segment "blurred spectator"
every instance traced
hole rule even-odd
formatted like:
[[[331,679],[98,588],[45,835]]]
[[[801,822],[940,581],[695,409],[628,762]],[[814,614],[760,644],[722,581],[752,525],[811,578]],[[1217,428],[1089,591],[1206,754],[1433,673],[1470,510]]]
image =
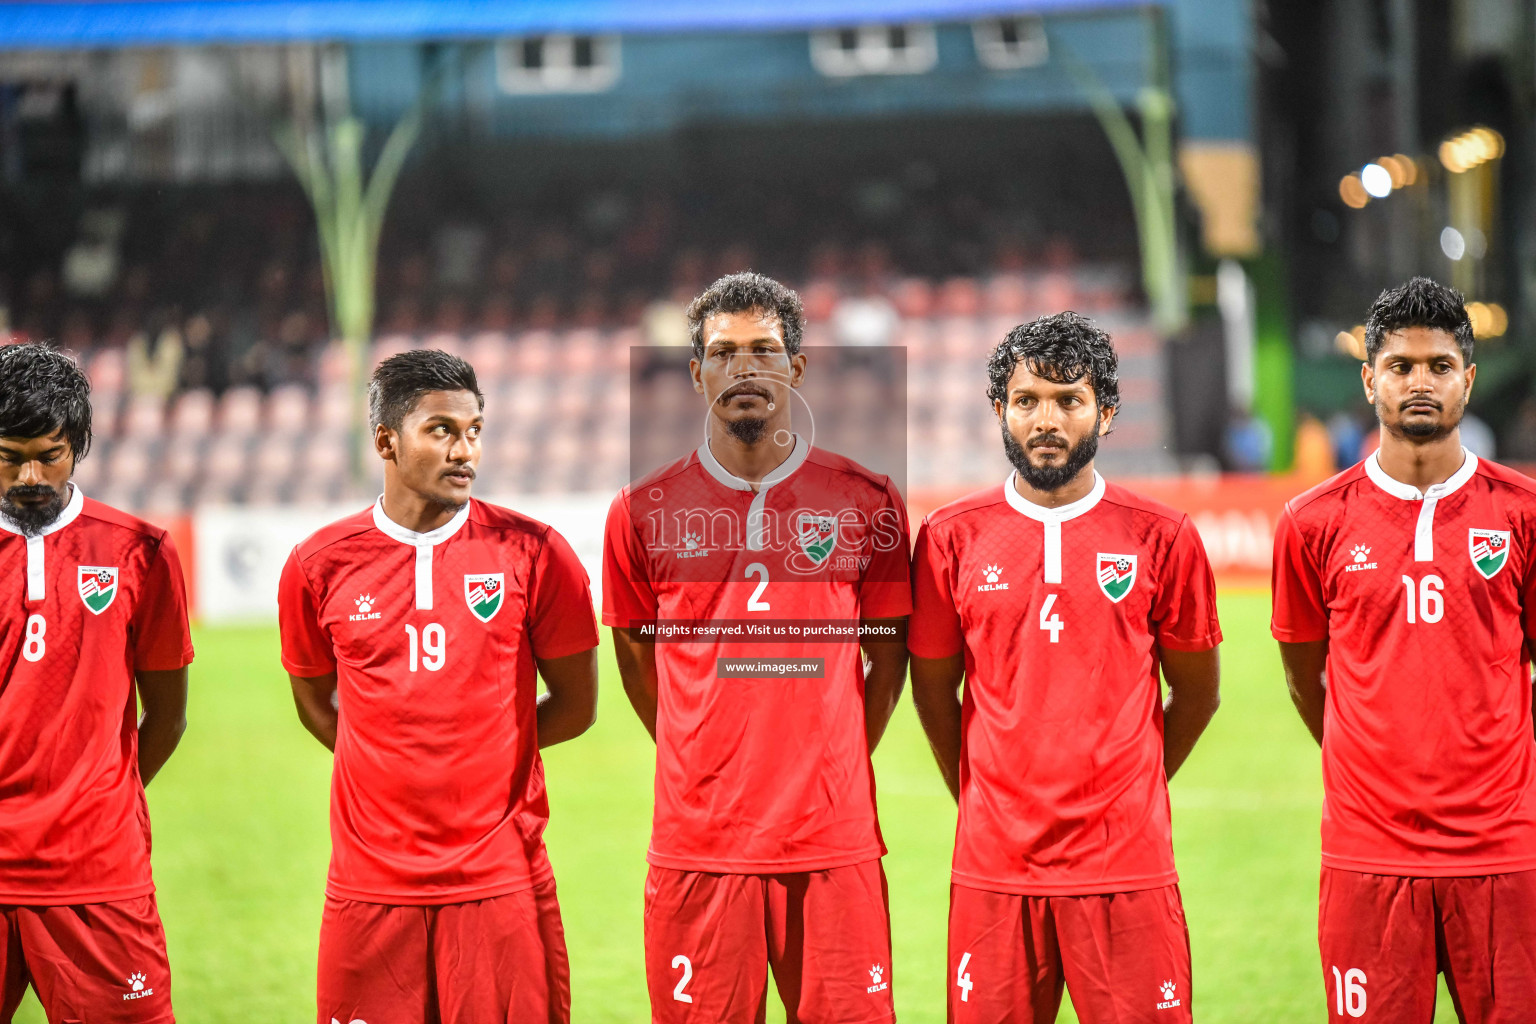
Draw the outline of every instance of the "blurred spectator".
[[[1342,467],[1355,465],[1367,428],[1356,414],[1344,411],[1338,411],[1328,420],[1327,427],[1333,445],[1335,464]]]
[[[214,322],[208,314],[198,313],[188,319],[183,330],[184,353],[180,376],[180,387],[184,389],[206,388],[218,393],[224,389],[227,376],[227,345],[222,338],[217,337]]]
[[[1494,433],[1487,423],[1468,411],[1463,417],[1460,427],[1461,442],[1465,448],[1480,458],[1492,459],[1496,458],[1496,442]]]
[[[157,332],[138,332],[128,341],[126,354],[128,391],[132,396],[168,399],[174,392],[178,384],[183,353],[182,337],[173,324],[168,324]]]
[[[1526,463],[1536,463],[1536,394],[1525,399],[1515,413],[1503,449],[1505,458],[1511,461]]]
[[[1223,438],[1223,453],[1227,469],[1237,472],[1261,472],[1268,468],[1272,449],[1272,434],[1267,424],[1248,409],[1242,408],[1233,411]]]
[[[1320,481],[1332,475],[1336,469],[1335,452],[1333,440],[1328,430],[1320,420],[1309,414],[1303,413],[1300,417],[1296,431],[1293,464],[1294,472],[1303,479]]]

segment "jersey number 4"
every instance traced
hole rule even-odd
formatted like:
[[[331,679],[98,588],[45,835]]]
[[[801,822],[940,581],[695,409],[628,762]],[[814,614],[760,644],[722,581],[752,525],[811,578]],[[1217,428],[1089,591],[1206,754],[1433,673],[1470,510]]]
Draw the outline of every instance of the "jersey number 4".
[[[1039,613],[1039,630],[1050,632],[1050,643],[1059,643],[1059,636],[1064,627],[1064,623],[1059,615],[1053,615],[1052,611],[1058,595],[1054,593],[1047,595]]]

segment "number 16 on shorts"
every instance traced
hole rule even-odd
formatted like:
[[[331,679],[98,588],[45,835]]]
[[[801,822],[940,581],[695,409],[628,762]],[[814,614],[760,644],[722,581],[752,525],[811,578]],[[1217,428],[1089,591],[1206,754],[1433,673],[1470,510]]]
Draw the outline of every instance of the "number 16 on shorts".
[[[1337,965],[1331,968],[1334,992],[1335,1013],[1340,1017],[1347,1016],[1357,1018],[1364,1016],[1367,1008],[1366,973],[1357,967],[1341,971]]]

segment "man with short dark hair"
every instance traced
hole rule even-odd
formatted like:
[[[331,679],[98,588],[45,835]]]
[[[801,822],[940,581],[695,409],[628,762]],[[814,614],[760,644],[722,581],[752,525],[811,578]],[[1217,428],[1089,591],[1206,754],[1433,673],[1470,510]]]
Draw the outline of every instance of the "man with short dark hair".
[[[632,705],[657,744],[655,804],[645,901],[646,970],[654,1022],[755,1024],[764,1018],[770,969],[793,1024],[866,1024],[893,1019],[888,912],[870,754],[881,737],[905,679],[904,624],[910,608],[905,508],[890,479],[809,443],[792,429],[791,410],[807,369],[800,298],[777,281],[744,272],[717,281],[689,307],[692,385],[707,403],[705,440],[696,450],[625,488],[610,507],[604,549],[603,622],[612,627],[620,672]],[[663,627],[714,629],[725,630],[661,638]],[[804,631],[788,639],[751,639],[790,626]]]
[[[376,451],[384,463],[384,493],[372,508],[326,527],[296,547],[283,572],[279,597],[283,660],[302,722],[335,756],[332,791],[332,857],[320,938],[317,1020],[412,1024],[480,1024],[491,1020],[565,1024],[570,1018],[569,972],[552,871],[542,840],[549,810],[538,749],[581,735],[595,718],[597,633],[586,574],[567,542],[551,528],[518,513],[470,498],[480,452],[483,400],[470,364],[443,352],[410,351],[385,360],[374,372],[368,395]]]
[[[1529,1020],[1536,1004],[1536,745],[1532,719],[1531,654],[1536,645],[1536,482],[1463,449],[1458,429],[1476,378],[1472,328],[1460,293],[1422,277],[1380,294],[1368,316],[1362,387],[1380,422],[1380,448],[1371,457],[1288,502],[1276,528],[1272,624],[1296,709],[1322,749],[1324,792],[1319,939],[1330,1020],[1426,1024],[1434,1017],[1437,972],[1443,973],[1460,1019],[1478,1023]]]
[[[1185,760],[1219,705],[1218,626],[1213,576],[1197,532],[1186,515],[1104,481],[1093,468],[1099,437],[1109,431],[1119,404],[1117,358],[1108,335],[1076,313],[1062,313],[1016,327],[990,356],[988,392],[1014,472],[1004,483],[947,505],[925,518],[914,549],[911,649],[914,702],[944,778],[959,805],[949,915],[949,1020],[955,1024],[1055,1021],[1065,985],[1084,1024],[1170,1024],[1192,1020],[1188,936],[1173,858],[1167,781]],[[1169,694],[1160,700],[1159,669]]]
[[[92,442],[89,382],[71,358],[41,344],[0,347],[0,563],[6,610],[0,614],[0,920],[0,1021],[10,1021],[30,980],[49,1020],[155,1024],[173,1021],[165,940],[154,895],[144,787],[168,761],[186,727],[187,667],[193,658],[182,571],[167,532],[85,497],[70,477]]]

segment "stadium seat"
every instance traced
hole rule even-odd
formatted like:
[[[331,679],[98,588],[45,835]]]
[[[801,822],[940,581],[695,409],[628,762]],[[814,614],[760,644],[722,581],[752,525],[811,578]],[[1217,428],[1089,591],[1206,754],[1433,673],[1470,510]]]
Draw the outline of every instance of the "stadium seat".
[[[122,392],[126,384],[126,359],[124,351],[119,348],[105,348],[99,350],[86,361],[86,368],[93,390],[113,394]]]
[[[265,427],[268,432],[291,436],[307,428],[311,420],[311,402],[308,389],[300,385],[284,385],[274,389],[268,394],[265,404]]]
[[[181,393],[172,401],[169,428],[171,435],[175,437],[204,439],[213,428],[215,401],[212,391],[200,388]]]
[[[220,398],[218,424],[221,434],[247,437],[258,431],[261,421],[262,399],[259,391],[252,387],[244,386],[230,389]]]
[[[165,402],[160,396],[135,396],[130,398],[121,428],[122,436],[144,439],[157,439],[163,434],[165,418]]]

